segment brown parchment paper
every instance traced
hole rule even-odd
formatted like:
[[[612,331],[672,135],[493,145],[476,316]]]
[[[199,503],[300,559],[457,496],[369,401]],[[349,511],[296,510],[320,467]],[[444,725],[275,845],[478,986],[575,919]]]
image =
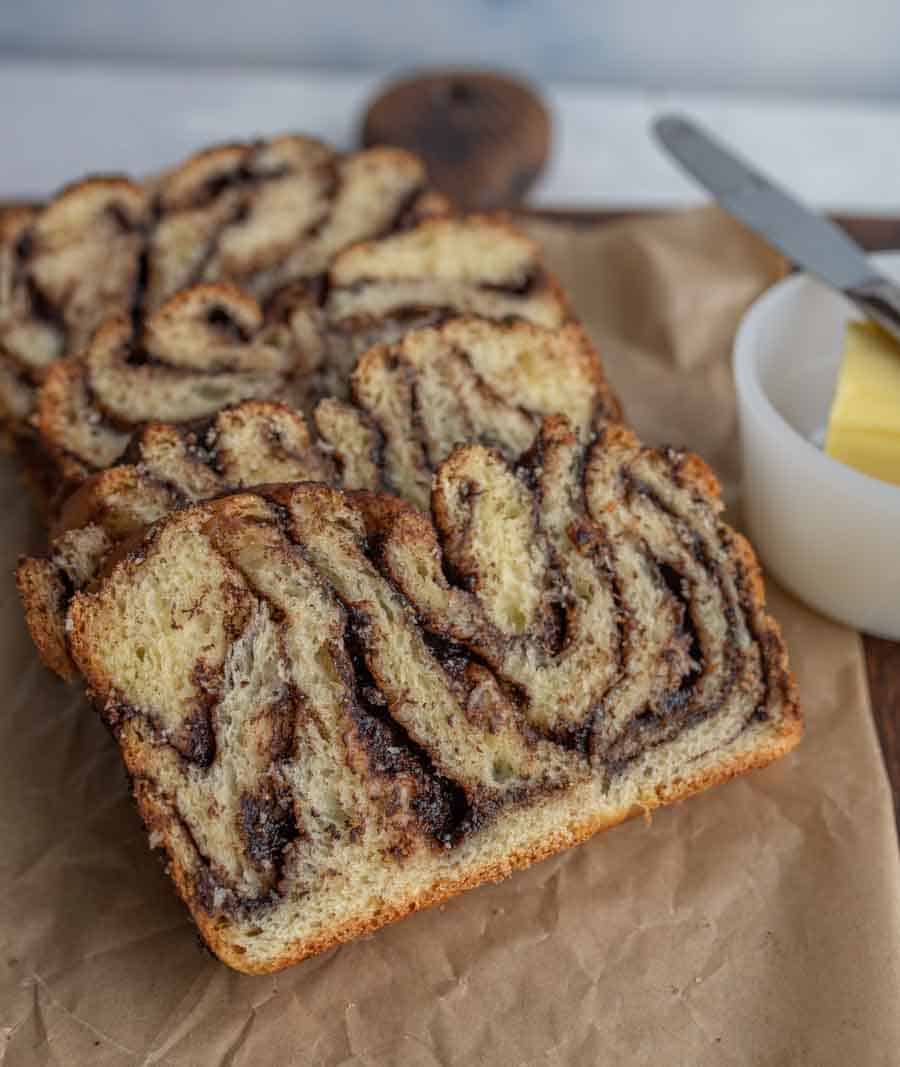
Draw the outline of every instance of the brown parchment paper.
[[[22,625],[9,574],[17,551],[37,532],[10,464],[0,467],[0,572],[2,579],[0,678],[0,1018],[3,1067],[31,1064],[357,1064],[461,1065],[479,1064],[874,1065],[900,1063],[900,869],[889,795],[870,716],[858,635],[816,616],[770,585],[770,602],[787,635],[807,717],[807,737],[796,753],[778,765],[657,814],[650,825],[637,820],[495,886],[482,888],[271,978],[239,977],[205,955],[139,827],[112,742],[82,700],[39,668]],[[690,444],[709,458],[730,488],[735,483],[735,425],[728,361],[731,337],[741,311],[783,271],[783,264],[732,222],[707,209],[580,232],[558,225],[534,226],[598,343],[635,424],[649,440]]]

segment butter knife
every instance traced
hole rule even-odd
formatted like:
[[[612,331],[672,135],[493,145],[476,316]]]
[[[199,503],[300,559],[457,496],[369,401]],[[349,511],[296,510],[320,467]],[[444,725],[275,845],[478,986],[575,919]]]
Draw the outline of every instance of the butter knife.
[[[794,263],[845,295],[867,316],[900,341],[900,286],[875,270],[860,247],[837,225],[806,207],[691,121],[679,115],[664,115],[654,120],[653,129],[658,140],[688,174],[713,195],[723,209],[756,232]]]

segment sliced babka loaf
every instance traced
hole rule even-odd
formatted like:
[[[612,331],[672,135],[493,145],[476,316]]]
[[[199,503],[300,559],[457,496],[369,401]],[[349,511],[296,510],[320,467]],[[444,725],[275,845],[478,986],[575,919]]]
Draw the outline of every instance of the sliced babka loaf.
[[[458,442],[479,441],[496,446],[509,459],[530,447],[543,416],[565,411],[583,441],[595,424],[618,414],[595,353],[581,328],[571,323],[554,332],[523,322],[501,324],[463,316],[375,347],[363,357],[353,377],[354,404],[326,398],[314,412],[321,439],[314,444],[301,414],[271,402],[248,401],[224,411],[207,423],[150,423],[135,434],[124,462],[89,477],[61,508],[56,537],[47,556],[22,559],[16,572],[29,628],[43,659],[57,672],[71,677],[73,669],[65,649],[64,614],[70,595],[90,582],[114,544],[177,507],[227,491],[273,481],[319,480],[347,488],[388,489],[427,509],[433,471]]]
[[[72,487],[93,471],[109,466],[123,453],[129,430],[146,421],[183,422],[206,415],[248,396],[281,399],[309,410],[315,395],[347,396],[349,375],[359,354],[375,344],[460,314],[478,315],[487,319],[530,321],[551,330],[563,326],[571,317],[565,301],[543,267],[535,244],[499,219],[479,217],[430,219],[404,232],[351,248],[339,255],[330,273],[313,285],[298,284],[280,292],[264,311],[252,297],[228,286],[207,285],[185,290],[168,299],[136,328],[126,316],[113,319],[97,331],[81,357],[55,363],[40,390],[35,420],[44,452],[51,458],[61,484]]]
[[[164,849],[174,882],[210,948],[232,967],[248,973],[270,972],[583,840],[595,832],[774,760],[797,744],[802,728],[782,639],[764,609],[760,573],[747,543],[719,521],[718,486],[700,459],[684,453],[644,449],[627,429],[611,423],[585,444],[562,418],[550,418],[529,453],[512,463],[497,450],[473,444],[456,449],[436,472],[432,518],[389,495],[312,484],[266,488],[191,506],[162,520],[103,573],[93,591],[77,593],[68,611],[71,648],[93,700],[117,739],[152,846]]]
[[[232,281],[263,302],[289,282],[322,274],[341,249],[356,242],[395,231],[448,207],[443,199],[426,188],[422,162],[403,151],[381,148],[341,156],[317,140],[287,135],[267,142],[218,146],[197,155],[152,183],[139,183],[124,177],[93,177],[67,187],[42,208],[13,209],[0,217],[0,417],[8,430],[23,441],[26,459],[34,458],[28,418],[35,405],[35,391],[57,359],[81,353],[98,327],[116,315],[139,321],[185,287],[201,282]],[[56,393],[68,379],[62,367],[57,369]],[[125,424],[137,422],[126,410]],[[76,410],[80,402],[69,401],[68,410]],[[115,404],[106,412],[115,422]],[[96,465],[103,465],[101,449]]]

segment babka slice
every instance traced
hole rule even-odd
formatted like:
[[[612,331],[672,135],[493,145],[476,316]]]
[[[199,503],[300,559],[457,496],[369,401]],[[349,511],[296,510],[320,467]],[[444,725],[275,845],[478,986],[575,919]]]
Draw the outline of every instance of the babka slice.
[[[644,449],[627,429],[611,423],[585,444],[563,418],[553,417],[528,453],[515,462],[483,444],[458,447],[436,472],[431,518],[391,496],[313,484],[266,488],[188,507],[161,521],[105,572],[93,590],[76,594],[67,615],[72,652],[95,704],[116,737],[153,847],[164,848],[172,877],[208,945],[226,964],[246,973],[272,972],[482,882],[496,879],[626,819],[770,762],[794,747],[803,731],[782,639],[764,610],[761,578],[749,545],[719,521],[719,493],[711,472],[692,454]]]
[[[124,177],[91,177],[66,188],[42,208],[15,209],[0,216],[0,427],[13,438],[30,479],[50,509],[59,495],[61,458],[69,445],[74,451],[64,465],[68,470],[99,469],[138,421],[140,391],[123,396],[115,381],[107,394],[112,350],[120,351],[132,323],[138,325],[186,286],[230,280],[264,303],[289,282],[321,275],[344,246],[395,231],[449,207],[443,198],[428,189],[422,161],[405,152],[384,147],[342,156],[317,140],[286,135],[266,142],[222,145],[200,153],[153,182],[139,183]],[[203,415],[223,405],[214,399],[222,390],[234,398],[258,396],[271,384],[252,377],[214,386],[199,383],[191,399],[196,409],[199,393],[208,393]],[[119,321],[93,349],[98,395],[83,369],[59,360],[81,354],[99,328],[112,318]],[[38,388],[49,374],[52,379],[41,407],[48,440],[39,439],[31,423]],[[70,417],[91,419],[89,428],[73,425],[71,442],[59,429]],[[223,368],[197,363],[193,373],[211,376]],[[152,358],[130,386],[142,390]],[[153,418],[180,418],[179,409],[157,410]],[[160,377],[167,377],[169,348],[161,357]],[[158,404],[164,402],[166,389],[153,389]],[[220,325],[226,333],[231,324],[227,317]]]
[[[260,306],[250,295],[227,283],[211,283],[184,289],[147,316],[137,331],[129,317],[111,317],[97,330],[82,356],[58,361],[51,366],[40,389],[34,421],[43,450],[59,478],[62,499],[94,471],[106,468],[120,460],[136,427],[171,415],[170,422],[191,422],[245,399],[261,398],[291,400],[303,391],[303,354],[283,324],[266,322]]]
[[[0,407],[7,421],[20,428],[33,405],[33,391],[54,359],[82,351],[97,327],[112,316],[149,313],[181,289],[198,282],[231,280],[263,300],[289,282],[323,273],[343,246],[393,231],[447,207],[445,200],[427,189],[423,163],[406,152],[384,147],[341,156],[319,141],[300,136],[284,136],[265,142],[221,145],[199,153],[150,184],[123,177],[92,177],[68,186],[41,208],[14,208],[0,217]]]
[[[535,244],[499,219],[476,217],[429,219],[403,232],[351,248],[337,257],[333,270],[314,284],[296,284],[279,293],[263,310],[251,296],[230,286],[214,283],[184,290],[166,300],[135,327],[133,319],[121,316],[103,324],[79,358],[55,362],[39,392],[36,419],[41,446],[67,491],[93,472],[113,464],[123,453],[129,432],[145,421],[183,422],[210,415],[223,406],[247,398],[277,398],[309,410],[316,395],[347,396],[349,375],[359,355],[373,345],[464,313],[489,319],[529,321],[554,330],[572,318],[559,289],[543,268]]]
[[[336,258],[314,308],[309,294],[295,304],[295,323],[309,316],[306,332],[322,337],[318,393],[343,398],[358,357],[377,342],[394,340],[412,328],[435,323],[456,314],[475,315],[495,321],[523,319],[549,329],[558,328],[571,318],[571,310],[555,279],[544,266],[538,246],[531,239],[498,216],[472,215],[462,218],[436,217],[377,241],[364,242],[349,248]]]
[[[314,418],[319,434],[332,450],[345,488],[388,489],[421,508],[428,508],[433,471],[457,443],[480,442],[496,446],[508,457],[516,456],[532,444],[543,416],[564,412],[583,441],[597,421],[620,419],[620,408],[606,381],[595,349],[580,326],[571,323],[553,331],[523,322],[500,324],[465,316],[442,325],[413,332],[398,341],[376,345],[361,357],[351,379],[352,404],[326,397],[315,409]]]
[[[353,378],[354,404],[325,399],[314,412],[322,440],[313,443],[302,415],[271,402],[249,401],[225,410],[209,423],[149,424],[134,436],[124,462],[89,477],[60,510],[57,534],[47,556],[21,560],[17,576],[28,625],[42,657],[55,671],[71,678],[73,669],[65,648],[63,622],[69,596],[90,582],[114,544],[177,507],[230,490],[276,481],[319,480],[347,488],[390,489],[420,507],[428,506],[433,471],[458,442],[479,441],[496,446],[510,459],[530,447],[543,416],[565,410],[582,440],[596,422],[618,415],[594,350],[581,328],[571,323],[554,332],[523,322],[500,324],[465,316],[376,347],[363,357]]]

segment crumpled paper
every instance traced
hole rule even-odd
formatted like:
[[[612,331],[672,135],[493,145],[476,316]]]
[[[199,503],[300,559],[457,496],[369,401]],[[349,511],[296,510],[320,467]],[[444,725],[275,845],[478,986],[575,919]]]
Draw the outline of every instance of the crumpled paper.
[[[818,616],[769,585],[771,607],[786,631],[806,715],[808,734],[798,750],[780,764],[608,833],[497,885],[480,889],[275,976],[252,979],[232,973],[205,954],[139,826],[112,741],[77,692],[55,681],[39,666],[22,624],[10,574],[17,553],[41,535],[9,461],[0,466],[0,547],[3,713],[0,717],[0,1059],[5,1067],[36,1064],[183,1065],[396,1064],[426,1067],[480,1064],[870,1065],[896,1063],[900,1048],[900,871],[889,792],[870,715],[859,636]],[[730,490],[735,486],[735,425],[728,350],[736,322],[747,305],[783,272],[785,264],[723,215],[707,210],[579,230],[558,223],[532,225],[600,348],[633,422],[648,440],[691,445],[710,460]]]

